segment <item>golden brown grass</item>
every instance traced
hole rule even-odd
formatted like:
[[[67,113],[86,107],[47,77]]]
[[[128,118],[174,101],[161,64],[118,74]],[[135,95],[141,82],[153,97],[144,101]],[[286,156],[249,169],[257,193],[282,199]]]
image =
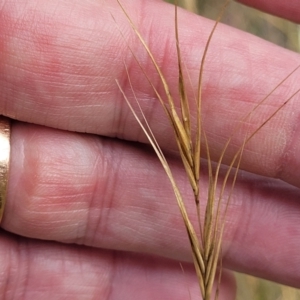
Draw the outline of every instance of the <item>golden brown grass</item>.
[[[222,22],[259,36],[281,46],[295,51],[300,52],[300,25],[281,19],[242,5],[233,1],[225,12]],[[275,283],[244,274],[236,274],[237,284],[238,289],[237,292],[236,300],[296,300],[300,299],[300,290]],[[213,19],[215,18],[219,7],[223,0],[182,0],[178,3],[185,8],[191,11]],[[175,3],[172,0],[166,2]]]
[[[245,6],[232,0],[224,14],[221,22],[251,33],[278,45],[295,51],[300,52],[300,25],[288,21]],[[179,5],[193,12],[214,20],[215,20],[224,0],[178,0]],[[174,3],[174,0],[164,0],[167,2]]]
[[[270,120],[292,99],[294,95],[284,100],[282,104],[258,126],[256,130],[248,134],[233,157],[222,182],[220,190],[216,189],[220,180],[219,175],[224,156],[231,142],[232,136],[227,140],[215,166],[210,159],[210,149],[205,132],[202,127],[201,105],[202,101],[202,85],[206,55],[216,27],[230,1],[225,1],[218,15],[215,24],[207,41],[199,69],[198,89],[196,93],[196,99],[188,99],[186,85],[186,77],[181,56],[177,9],[176,5],[174,10],[176,45],[178,61],[179,107],[176,107],[176,102],[172,95],[167,81],[150,49],[145,41],[120,0],[116,0],[127,18],[132,29],[140,41],[141,45],[146,51],[159,77],[164,90],[163,94],[159,93],[139,63],[133,51],[129,48],[149,83],[169,120],[173,130],[178,149],[193,195],[193,200],[198,218],[197,224],[193,224],[187,211],[186,203],[192,199],[184,199],[173,175],[172,170],[145,117],[137,99],[138,111],[136,111],[117,81],[119,87],[130,109],[147,137],[164,169],[171,183],[190,243],[192,255],[202,297],[204,300],[217,299],[219,292],[219,285],[222,271],[221,258],[222,239],[225,226],[225,219],[242,157],[244,147],[261,128]],[[199,199],[201,160],[201,141],[204,142],[205,154],[207,161],[209,180],[206,199]],[[249,112],[240,121],[247,121],[258,107],[263,104],[277,87],[264,98]],[[196,121],[193,125],[190,109],[191,102],[196,105]],[[189,9],[197,9],[196,1],[186,0],[185,3]],[[201,211],[202,201],[206,202],[204,212]],[[213,282],[217,282],[216,292],[213,293]],[[226,188],[229,189],[228,196],[224,197]],[[217,279],[218,266],[220,271]]]

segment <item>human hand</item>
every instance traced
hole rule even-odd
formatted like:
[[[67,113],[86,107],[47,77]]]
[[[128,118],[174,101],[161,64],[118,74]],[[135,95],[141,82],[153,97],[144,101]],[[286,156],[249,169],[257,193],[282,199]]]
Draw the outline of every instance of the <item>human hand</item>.
[[[133,59],[109,12],[113,14],[154,83],[160,85],[150,62],[115,1],[59,1],[13,1],[1,2],[0,113],[16,120],[12,126],[10,178],[0,240],[1,262],[1,297],[9,299],[64,299],[69,298],[76,299],[189,299],[198,299],[199,293],[191,261],[188,239],[168,181],[155,155],[140,143],[146,143],[146,139],[129,110],[115,82],[118,78],[127,96],[131,94],[123,62],[128,66],[136,94],[160,144],[168,152],[176,148],[170,126],[141,71]],[[298,95],[246,146],[242,168],[258,175],[244,174],[237,183],[229,212],[223,244],[224,266],[229,268],[299,287],[300,275],[298,266],[300,241],[299,218],[300,171],[298,128]],[[204,124],[214,157],[218,156],[235,125],[232,120],[241,120],[241,112],[250,112],[254,104],[278,84],[299,62],[299,54],[290,52],[238,31],[220,25],[213,39],[205,67],[203,93]],[[124,1],[126,7],[149,44],[175,92],[177,88],[177,61],[174,44],[174,12],[172,7],[159,1]],[[200,55],[212,26],[210,21],[182,12],[180,16],[180,38],[184,61],[190,73],[192,84],[197,81]],[[241,129],[234,140],[239,146],[245,134],[287,98],[287,91],[297,90],[300,76],[299,72],[294,74],[289,85],[283,85],[271,100],[273,105],[263,105],[249,124]],[[189,189],[175,153],[169,160],[183,190]],[[234,283],[228,274],[222,287],[222,299],[233,299]],[[177,261],[185,261],[183,273]],[[231,147],[229,154],[237,150]],[[279,177],[283,182],[272,179]]]

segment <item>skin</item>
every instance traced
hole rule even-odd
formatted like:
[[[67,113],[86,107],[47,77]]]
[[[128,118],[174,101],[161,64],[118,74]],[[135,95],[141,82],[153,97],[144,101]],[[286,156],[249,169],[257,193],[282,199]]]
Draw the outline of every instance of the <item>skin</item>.
[[[13,119],[11,142],[11,159],[7,200],[0,238],[0,299],[7,299],[155,299],[198,299],[199,294],[185,230],[168,181],[156,157],[147,145],[147,141],[129,110],[116,84],[116,78],[133,104],[134,100],[123,63],[127,65],[135,92],[162,148],[169,153],[169,161],[184,195],[189,196],[190,192],[176,152],[171,129],[152,91],[122,38],[110,14],[114,15],[119,26],[154,83],[162,91],[157,75],[119,7],[114,1],[83,0],[49,1],[31,0],[21,1],[0,1],[0,113]],[[223,261],[226,268],[262,277],[300,288],[300,230],[299,225],[300,197],[300,126],[299,93],[246,145],[240,174],[230,205],[223,245]],[[203,90],[203,122],[213,158],[217,159],[227,139],[234,133],[233,143],[225,157],[224,164],[229,163],[246,135],[251,132],[295,91],[299,88],[300,71],[296,72],[255,114],[236,131],[236,123],[299,64],[299,54],[291,52],[239,31],[220,25],[213,39],[205,66]],[[177,92],[176,54],[174,44],[174,8],[160,1],[123,0],[127,10],[151,48],[169,83],[173,94]],[[191,78],[189,86],[196,86],[200,58],[213,22],[180,10],[179,19],[182,54]],[[272,13],[300,23],[300,7],[297,1],[250,1],[246,4],[267,10],[272,2]],[[223,277],[221,299],[234,299],[235,284],[229,271]],[[201,177],[202,186],[207,185],[207,173],[204,168]],[[196,215],[192,204],[187,204],[194,220]],[[200,198],[205,202],[204,190]],[[183,262],[183,272],[178,261]],[[287,8],[293,3],[294,10]]]

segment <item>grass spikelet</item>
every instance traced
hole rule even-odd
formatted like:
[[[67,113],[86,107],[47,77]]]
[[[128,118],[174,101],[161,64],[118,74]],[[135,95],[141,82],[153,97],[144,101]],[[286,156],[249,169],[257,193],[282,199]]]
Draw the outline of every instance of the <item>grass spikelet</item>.
[[[209,143],[202,126],[201,104],[202,100],[202,86],[206,56],[215,31],[230,0],[226,0],[210,33],[205,47],[199,68],[198,88],[195,99],[188,99],[180,44],[178,8],[176,4],[174,13],[175,25],[175,31],[178,71],[179,108],[176,108],[175,101],[171,93],[168,83],[151,50],[127,12],[120,0],[116,0],[141,44],[147,53],[156,71],[164,90],[164,94],[160,94],[147,75],[129,45],[128,47],[141,69],[153,90],[167,117],[173,130],[179,153],[194,196],[193,202],[197,211],[198,223],[194,226],[187,212],[186,203],[191,199],[184,199],[165,156],[153,133],[136,97],[138,111],[135,110],[116,79],[117,84],[132,113],[148,139],[163,167],[171,183],[190,243],[192,255],[202,297],[205,300],[218,299],[220,279],[216,279],[217,270],[219,265],[221,275],[221,264],[222,238],[224,233],[226,216],[230,203],[242,159],[243,151],[246,145],[260,129],[273,118],[294,96],[300,89],[293,94],[274,110],[254,131],[247,134],[239,148],[233,156],[222,181],[220,190],[218,191],[220,169],[227,150],[235,133],[239,131],[239,124],[235,129],[225,144],[218,160],[214,166],[211,159]],[[209,181],[206,200],[199,199],[200,191],[201,149],[201,141],[204,146],[208,167]],[[280,85],[299,69],[299,65],[249,112],[242,118],[240,123],[249,120],[251,116],[269,97]],[[193,100],[196,105],[196,124],[192,124],[190,105]],[[134,96],[134,92],[126,66],[125,67],[130,85]],[[207,202],[204,211],[200,211],[200,204]],[[217,287],[216,293],[213,293],[213,286],[216,281]],[[226,187],[229,191],[228,197],[224,197]],[[195,127],[195,132],[191,129]]]

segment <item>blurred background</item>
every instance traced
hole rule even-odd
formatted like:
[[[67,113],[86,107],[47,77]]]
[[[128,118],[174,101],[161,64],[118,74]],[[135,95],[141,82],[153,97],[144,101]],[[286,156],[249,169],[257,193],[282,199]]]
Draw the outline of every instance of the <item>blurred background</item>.
[[[300,26],[282,19],[266,14],[233,1],[232,0],[224,15],[221,22],[251,33],[271,42],[275,43],[281,46],[300,53]],[[250,276],[236,273],[238,292],[236,300],[300,300],[300,290],[278,284]],[[224,3],[224,0],[178,0],[179,5],[189,10],[214,20],[216,19]],[[174,3],[174,0],[164,0],[167,2]]]
[[[297,52],[300,52],[300,26],[286,20],[272,16],[233,1],[231,1],[222,18],[221,22],[251,33],[261,37],[269,41]],[[179,5],[189,10],[214,20],[216,19],[225,1],[223,0],[178,0]],[[174,3],[174,0],[164,0],[167,2]]]

